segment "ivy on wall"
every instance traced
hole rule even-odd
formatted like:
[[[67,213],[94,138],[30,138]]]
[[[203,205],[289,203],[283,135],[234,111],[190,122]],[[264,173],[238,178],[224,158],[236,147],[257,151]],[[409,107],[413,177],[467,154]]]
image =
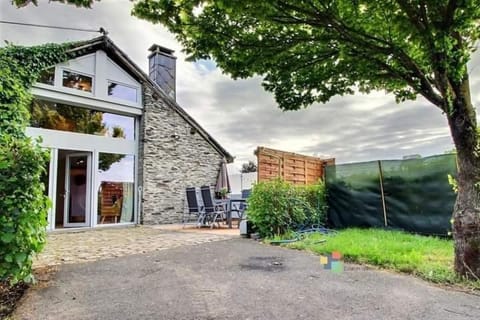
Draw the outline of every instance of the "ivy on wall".
[[[48,152],[41,148],[38,141],[27,136],[25,130],[29,121],[29,106],[33,98],[30,89],[43,70],[68,59],[67,49],[72,44],[52,44],[30,47],[25,47],[8,44],[0,50],[0,231],[0,280],[15,283],[19,281],[29,282],[33,280],[31,270],[34,255],[43,249],[46,239],[47,211],[50,204],[45,192],[41,177],[46,175],[46,165],[48,161]]]

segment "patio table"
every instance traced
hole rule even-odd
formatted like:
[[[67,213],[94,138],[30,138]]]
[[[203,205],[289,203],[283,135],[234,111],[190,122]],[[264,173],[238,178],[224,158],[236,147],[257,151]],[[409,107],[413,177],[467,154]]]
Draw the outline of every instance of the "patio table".
[[[239,199],[229,199],[228,203],[227,218],[228,227],[231,228],[232,228],[232,206],[234,203],[238,203],[239,205],[246,202],[246,199],[241,198]],[[234,211],[238,211],[238,208],[237,210]]]
[[[228,226],[228,228],[232,228],[232,210],[233,204],[238,203],[238,204],[247,202],[246,201],[246,199],[240,198],[238,199],[224,199],[216,200],[216,205],[221,206],[222,206],[224,211],[226,214],[226,218]],[[238,209],[234,210],[233,211],[238,211]]]

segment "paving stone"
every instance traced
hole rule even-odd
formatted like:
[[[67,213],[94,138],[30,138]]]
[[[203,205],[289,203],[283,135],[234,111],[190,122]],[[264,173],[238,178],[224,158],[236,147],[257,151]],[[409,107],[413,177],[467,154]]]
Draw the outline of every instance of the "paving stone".
[[[72,264],[118,257],[135,254],[144,253],[174,248],[181,246],[192,246],[214,241],[219,241],[229,239],[236,236],[231,234],[216,234],[197,232],[181,232],[150,227],[148,226],[137,226],[135,227],[108,229],[87,230],[82,232],[49,233],[47,237],[47,244],[43,252],[37,256],[34,262],[34,268],[64,264]]]

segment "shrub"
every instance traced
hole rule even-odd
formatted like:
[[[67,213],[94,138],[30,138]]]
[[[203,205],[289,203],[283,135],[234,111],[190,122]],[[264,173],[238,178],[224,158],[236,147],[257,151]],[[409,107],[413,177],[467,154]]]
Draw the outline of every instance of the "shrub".
[[[324,182],[320,181],[317,184],[304,186],[297,186],[297,191],[303,199],[307,202],[308,206],[304,209],[309,211],[306,215],[307,219],[304,224],[309,225],[323,225],[326,220],[327,207],[326,192],[326,187]]]
[[[28,48],[9,45],[0,49],[0,116],[0,281],[9,281],[13,283],[21,281],[28,282],[32,280],[31,269],[34,254],[40,252],[45,243],[45,228],[47,224],[47,210],[49,206],[49,200],[44,194],[44,187],[41,181],[48,158],[48,152],[40,147],[37,141],[30,139],[25,133],[29,115],[28,107],[32,100],[32,96],[29,90],[41,71],[47,67],[66,60],[65,46],[49,45]]]
[[[291,229],[306,225],[323,223],[325,212],[325,188],[323,183],[311,186],[296,186],[278,179],[272,181],[256,183],[248,200],[248,216],[258,232],[262,237],[282,234]]]
[[[20,280],[27,282],[31,280],[31,270],[33,254],[41,251],[45,242],[45,228],[47,224],[46,215],[49,203],[48,199],[44,194],[44,188],[41,182],[41,176],[44,171],[44,166],[48,158],[43,150],[27,138],[23,139],[16,139],[8,135],[0,135],[0,197],[3,201],[0,201],[0,279],[9,280],[14,283]]]

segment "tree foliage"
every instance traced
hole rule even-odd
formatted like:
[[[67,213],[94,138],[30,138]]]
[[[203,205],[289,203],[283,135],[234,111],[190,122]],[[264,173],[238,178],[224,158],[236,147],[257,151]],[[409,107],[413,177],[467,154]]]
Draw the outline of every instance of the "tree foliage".
[[[29,121],[29,106],[33,97],[29,90],[42,70],[47,67],[66,60],[65,46],[49,45],[28,48],[9,45],[0,49],[0,116],[0,271],[0,280],[8,280],[12,282],[32,280],[31,271],[32,261],[34,254],[40,252],[45,243],[45,229],[47,222],[47,210],[49,206],[49,200],[44,194],[44,186],[41,181],[42,177],[45,173],[45,165],[48,160],[48,153],[39,146],[38,142],[26,136],[25,129]]]
[[[257,167],[255,163],[253,161],[249,161],[246,163],[242,164],[241,173],[248,173],[255,172],[257,171]]]
[[[296,109],[317,102],[326,102],[333,96],[354,93],[356,89],[365,92],[381,89],[394,93],[398,101],[413,99],[419,94],[443,109],[447,109],[444,98],[454,95],[455,84],[460,84],[466,76],[466,64],[479,36],[478,20],[480,13],[479,1],[417,0],[356,1],[344,0],[337,1],[327,0],[240,1],[168,0],[151,1],[145,0],[136,2],[133,13],[143,19],[164,24],[177,36],[191,59],[214,58],[221,69],[235,77],[264,76],[263,87],[273,92],[280,107],[286,110]]]

